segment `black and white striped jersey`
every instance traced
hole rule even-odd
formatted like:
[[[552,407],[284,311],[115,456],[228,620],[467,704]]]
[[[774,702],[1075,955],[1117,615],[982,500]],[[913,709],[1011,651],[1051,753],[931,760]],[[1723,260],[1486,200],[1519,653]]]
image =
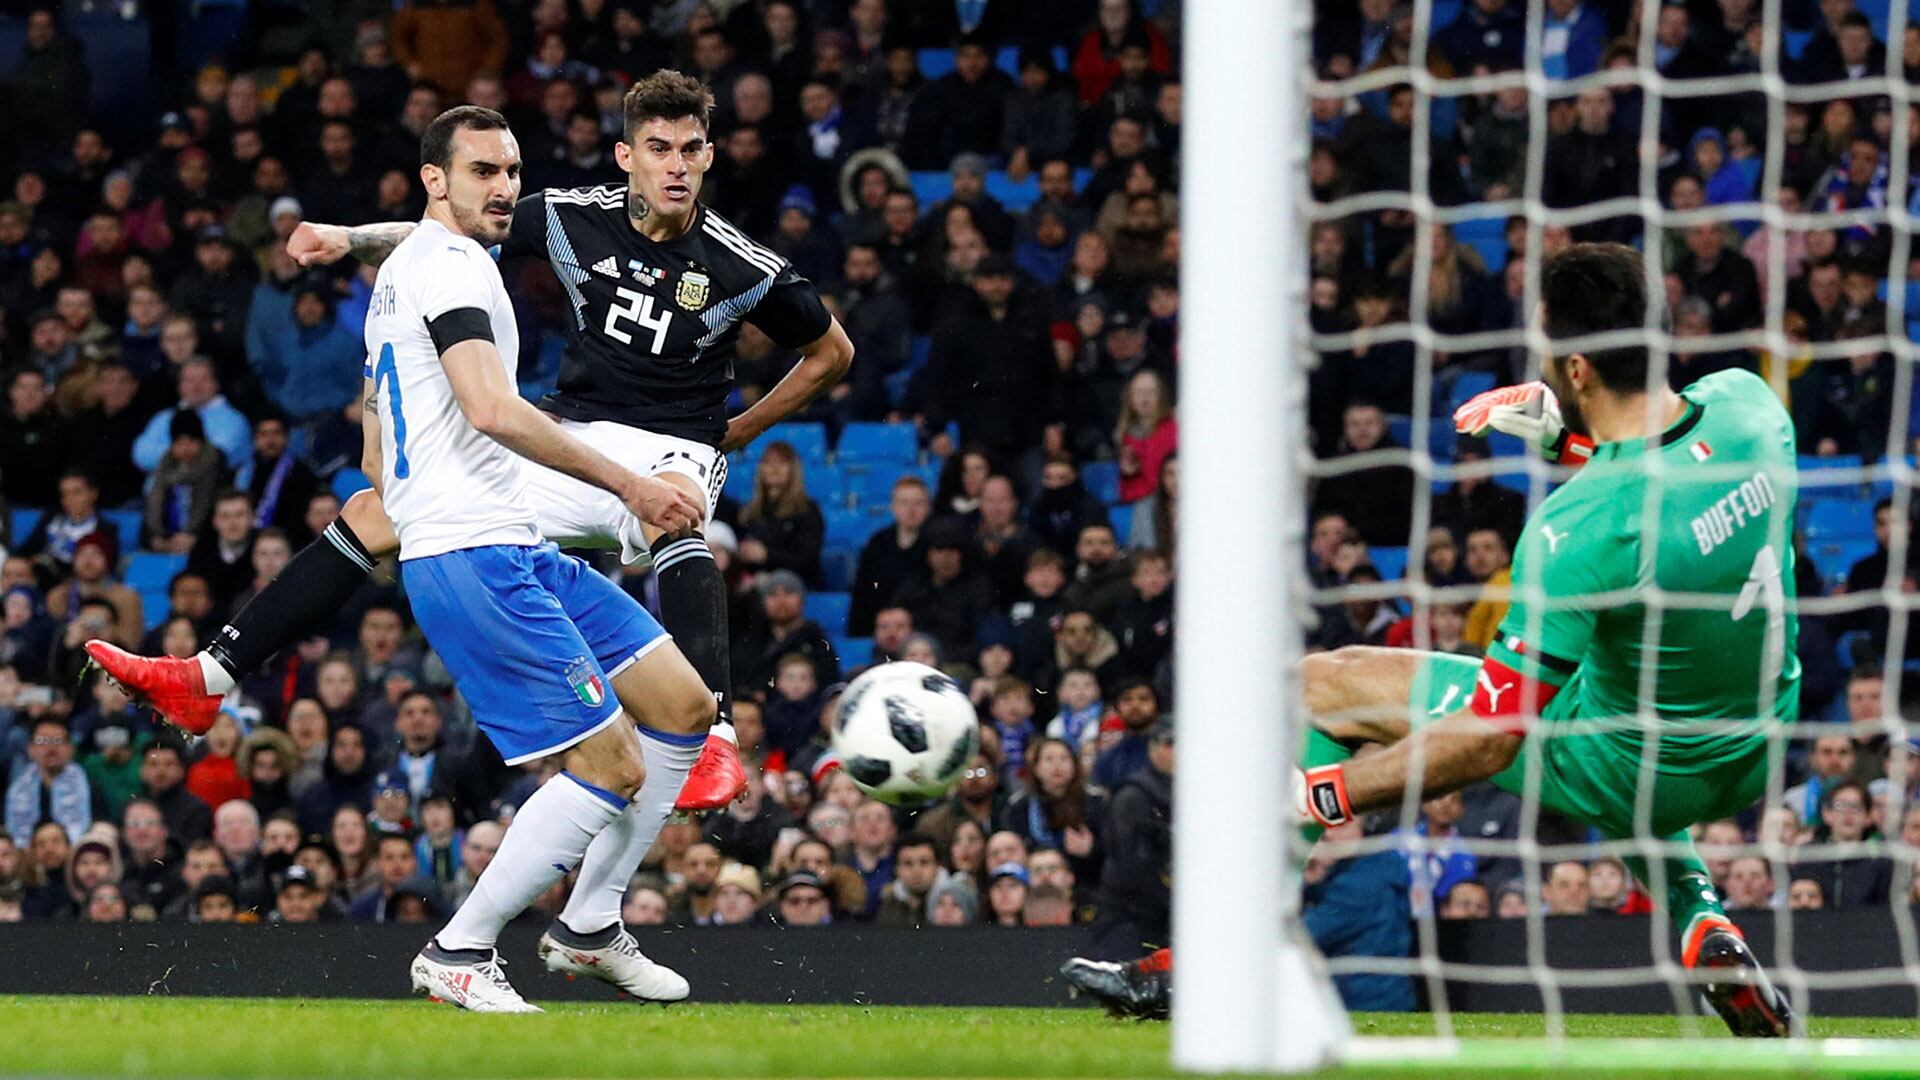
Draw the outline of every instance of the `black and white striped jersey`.
[[[798,348],[825,334],[831,322],[815,288],[781,257],[751,240],[713,210],[698,206],[692,228],[675,240],[659,244],[638,233],[628,221],[625,186],[550,189],[526,196],[517,204],[502,254],[545,257],[562,284],[574,314],[556,391],[540,404],[561,417],[583,421],[608,420],[650,431],[718,445],[727,427],[727,399],[732,389],[734,350],[741,321],[751,322],[781,347]]]

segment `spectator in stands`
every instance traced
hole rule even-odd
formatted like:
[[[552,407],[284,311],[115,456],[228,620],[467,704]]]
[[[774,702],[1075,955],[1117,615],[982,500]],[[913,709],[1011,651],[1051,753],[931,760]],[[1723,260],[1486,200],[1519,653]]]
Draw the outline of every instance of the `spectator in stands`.
[[[255,506],[254,524],[258,528],[277,527],[301,547],[311,538],[302,520],[308,503],[319,490],[319,482],[305,463],[290,451],[289,426],[285,419],[275,414],[257,417],[253,426],[254,469],[251,485],[247,491]]]
[[[214,497],[209,529],[198,538],[188,557],[187,568],[206,580],[211,591],[215,610],[223,615],[230,611],[233,600],[251,584],[253,579],[252,550],[255,541],[254,510],[251,500],[244,491],[228,489]]]
[[[136,753],[144,743],[144,735],[136,742],[135,730],[146,728],[145,718],[133,706],[123,691],[109,679],[98,679],[92,689],[95,707],[76,715],[76,727],[84,723],[87,733],[84,740],[94,748],[80,760],[105,819],[120,820],[127,805],[139,792],[139,765]]]
[[[209,838],[212,832],[211,812],[206,804],[189,792],[184,785],[186,770],[183,754],[177,742],[157,740],[148,745],[142,756],[140,796],[154,803],[166,819],[169,834],[183,844]]]
[[[1506,0],[1472,0],[1455,19],[1434,34],[1433,45],[1458,73],[1468,73],[1482,66],[1496,71],[1514,68],[1521,63],[1525,30],[1524,19]]]
[[[54,504],[57,474],[46,464],[67,459],[69,434],[53,413],[48,378],[36,368],[20,368],[13,373],[8,383],[7,409],[0,427],[0,497],[16,506],[46,507]]]
[[[1073,556],[1079,540],[1088,527],[1106,524],[1109,520],[1106,510],[1081,482],[1078,468],[1071,457],[1062,451],[1047,456],[1041,475],[1041,489],[1034,497],[1028,510],[1028,524],[1039,541],[1063,556]]]
[[[1167,941],[1170,901],[1172,821],[1172,776],[1174,768],[1174,735],[1172,721],[1154,721],[1144,766],[1128,775],[1114,792],[1108,808],[1106,841],[1109,854],[1104,873],[1101,923],[1094,930],[1103,950],[1135,955],[1143,942]]]
[[[1483,919],[1492,916],[1492,899],[1486,884],[1477,880],[1466,880],[1457,883],[1449,892],[1445,902],[1438,914],[1438,918],[1451,920],[1466,919]]]
[[[1758,280],[1752,265],[1739,251],[1727,248],[1725,229],[1716,221],[1689,226],[1685,233],[1685,252],[1676,260],[1675,267],[1687,295],[1704,299],[1712,310],[1712,329],[1714,333],[1731,333],[1757,324],[1761,311]]]
[[[30,534],[20,540],[17,550],[26,555],[35,557],[48,580],[60,580],[71,572],[77,544],[84,538],[99,533],[108,545],[109,562],[118,561],[118,539],[111,526],[99,513],[99,487],[84,469],[71,467],[61,472],[57,487],[59,509],[42,517]]]
[[[1589,909],[1589,894],[1588,872],[1585,865],[1576,861],[1562,861],[1552,865],[1541,890],[1546,915],[1586,915]]]
[[[1482,594],[1468,613],[1464,636],[1467,641],[1484,650],[1491,641],[1507,611],[1511,581],[1511,550],[1506,536],[1495,529],[1482,527],[1468,533],[1466,539],[1466,566],[1473,579],[1482,586]]]
[[[734,651],[738,681],[757,687],[770,686],[774,678],[776,666],[788,655],[800,655],[812,665],[816,687],[825,687],[839,680],[839,667],[829,637],[821,627],[804,616],[806,587],[798,575],[788,570],[775,570],[761,576],[759,584],[762,619]]]
[[[1886,905],[1893,887],[1892,861],[1877,854],[1879,835],[1869,816],[1871,801],[1867,786],[1854,781],[1844,781],[1827,789],[1821,801],[1821,824],[1814,830],[1814,843],[1844,845],[1865,845],[1852,848],[1856,853],[1823,860],[1803,860],[1795,866],[1795,876],[1809,879],[1819,884],[1827,908],[1855,908]]]
[[[1742,856],[1733,860],[1729,868],[1725,890],[1725,906],[1727,910],[1765,910],[1773,908],[1774,877],[1766,859],[1759,856]]]
[[[1316,493],[1315,514],[1330,511],[1340,512],[1368,544],[1383,546],[1406,546],[1410,531],[1414,476],[1406,465],[1380,465],[1362,467],[1341,473],[1336,483],[1322,483]],[[1385,412],[1377,405],[1363,402],[1350,405],[1344,412],[1340,454],[1347,455],[1399,448],[1388,438]]]
[[[1030,531],[1020,520],[1020,506],[1012,481],[1004,476],[995,476],[988,479],[982,488],[974,537],[974,552],[994,594],[994,607],[1002,611],[1019,598],[1028,561],[1038,546]]]
[[[210,807],[223,807],[228,801],[244,801],[251,795],[247,780],[240,774],[236,757],[241,737],[239,726],[231,714],[223,713],[215,721],[198,750],[201,754],[188,770],[184,786],[188,792]]]
[[[1606,13],[1597,5],[1578,0],[1548,0],[1545,16],[1540,62],[1544,73],[1549,79],[1562,80],[1578,78],[1596,72],[1608,34]]]
[[[1126,778],[1148,765],[1151,739],[1162,719],[1158,693],[1145,681],[1131,680],[1119,683],[1110,693],[1115,716],[1121,723],[1121,736],[1099,752],[1092,775],[1094,785],[1112,794]]]
[[[419,871],[419,865],[411,839],[404,834],[384,833],[377,838],[375,860],[377,882],[373,887],[355,898],[347,910],[350,919],[366,922],[386,922],[389,903],[402,887],[415,879]]]
[[[149,548],[163,553],[186,554],[194,548],[200,530],[210,519],[216,496],[228,472],[222,452],[209,442],[201,418],[191,410],[172,414],[168,426],[169,448],[153,470],[143,525]]]
[[[968,526],[955,519],[937,519],[926,530],[926,574],[908,580],[893,596],[890,602],[911,612],[916,629],[932,635],[948,655],[966,656],[972,652],[979,620],[993,608],[992,587],[985,577],[967,566],[972,540]]]
[[[186,889],[180,879],[179,865],[183,856],[179,848],[171,842],[164,820],[157,807],[149,801],[135,798],[126,805],[122,818],[122,838],[125,849],[123,882],[134,896],[136,905],[142,904],[162,913]]]
[[[79,615],[85,601],[100,600],[110,605],[113,615],[112,623],[105,636],[125,648],[133,648],[140,640],[144,629],[142,600],[139,594],[110,575],[115,545],[106,530],[85,535],[73,548],[72,576],[47,594],[48,611],[57,619],[68,620]]]
[[[792,445],[777,440],[765,446],[756,469],[753,497],[739,514],[739,560],[748,569],[787,570],[799,575],[805,582],[817,584],[820,574],[820,554],[824,537],[824,519],[819,508],[807,492],[802,464]]]
[[[376,771],[369,756],[366,737],[360,728],[348,723],[333,727],[319,780],[303,791],[294,801],[303,832],[310,834],[320,832],[328,827],[340,806],[351,806],[363,812],[370,807],[372,783]]]
[[[875,615],[909,579],[926,571],[926,547],[923,531],[932,508],[925,481],[910,473],[895,480],[890,498],[891,523],[873,534],[860,553],[854,576],[846,632],[860,637],[875,633]]]
[[[1145,369],[1135,373],[1127,384],[1114,437],[1120,468],[1120,502],[1134,503],[1156,492],[1162,465],[1177,450],[1178,430],[1167,383],[1155,370]]]
[[[1147,551],[1136,554],[1131,561],[1130,594],[1120,601],[1106,624],[1113,633],[1120,648],[1120,659],[1128,673],[1144,678],[1152,678],[1171,655],[1173,635],[1173,564],[1170,558],[1160,552]]]
[[[1825,21],[1807,44],[1797,65],[1790,68],[1798,81],[1804,83],[1840,82],[1878,76],[1886,71],[1886,48],[1874,35],[1871,21],[1848,0],[1820,4]],[[1828,15],[1829,9],[1845,10],[1836,20]]]
[[[1887,453],[1893,407],[1893,360],[1890,354],[1879,351],[1871,339],[1883,333],[1885,328],[1866,322],[1849,322],[1842,327],[1835,340],[1855,343],[1848,350],[1844,361],[1829,370],[1813,433],[1816,437],[1815,452],[1822,455],[1856,454],[1871,462]]]
[[[1781,798],[1785,806],[1795,814],[1801,824],[1811,826],[1819,823],[1822,809],[1831,790],[1851,777],[1855,769],[1856,755],[1854,741],[1848,734],[1839,733],[1818,736],[1814,741],[1807,757],[1808,777],[1805,782],[1786,789]]]
[[[290,780],[297,764],[297,752],[291,738],[277,728],[261,727],[244,738],[237,753],[239,774],[247,779],[250,792],[249,801],[263,818],[268,818],[288,808],[291,801]]]
[[[802,870],[788,875],[777,887],[774,917],[777,924],[789,928],[826,926],[833,921],[832,905],[823,880],[813,873]]]
[[[33,721],[26,755],[27,765],[16,770],[5,795],[5,827],[16,843],[26,846],[33,840],[36,828],[47,821],[60,825],[71,842],[77,842],[94,821],[97,799],[84,770],[73,761],[73,746],[66,723],[49,714]]]
[[[878,249],[870,244],[850,244],[842,261],[838,294],[839,316],[862,361],[850,374],[853,407],[861,413],[884,414],[891,406],[884,380],[907,366],[912,353],[911,318],[899,281],[883,264]]]
[[[178,405],[157,412],[134,444],[134,460],[144,471],[153,472],[167,455],[175,437],[172,426],[174,417],[183,412],[195,413],[202,424],[202,439],[220,451],[227,467],[246,473],[252,461],[251,426],[244,416],[221,394],[220,383],[212,361],[194,356],[177,365]]]
[[[266,393],[282,411],[301,422],[339,411],[360,389],[360,373],[355,371],[353,362],[366,354],[359,333],[343,323],[336,313],[332,288],[325,280],[305,279],[293,289],[292,323],[268,337],[269,356],[257,359]]]
[[[1567,208],[1630,195],[1638,190],[1639,164],[1635,142],[1615,128],[1613,95],[1604,88],[1582,90],[1577,99],[1575,127],[1568,133],[1550,135],[1545,155],[1542,197],[1550,208]],[[1626,218],[1616,218],[1578,227],[1577,238],[1585,240],[1618,239],[1630,234]]]
[[[132,460],[133,443],[149,414],[139,400],[140,382],[126,363],[110,359],[99,364],[92,382],[97,399],[72,417],[67,426],[71,449],[79,464],[98,485],[100,503],[109,507],[121,507],[139,497],[145,477]]]

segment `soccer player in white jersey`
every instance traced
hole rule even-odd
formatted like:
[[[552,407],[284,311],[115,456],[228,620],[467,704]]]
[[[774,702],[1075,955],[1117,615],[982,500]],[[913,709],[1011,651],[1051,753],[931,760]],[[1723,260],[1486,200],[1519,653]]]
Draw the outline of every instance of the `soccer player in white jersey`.
[[[534,1012],[504,977],[494,945],[501,927],[572,870],[617,861],[626,845],[606,830],[629,811],[646,773],[641,739],[680,740],[682,754],[696,755],[705,737],[674,734],[709,723],[715,705],[699,677],[650,614],[603,576],[540,538],[528,492],[523,457],[613,493],[638,517],[669,530],[700,520],[704,507],[675,485],[635,473],[578,441],[518,396],[512,373],[518,354],[516,325],[501,277],[485,248],[505,234],[520,184],[520,152],[503,116],[465,105],[440,115],[423,135],[421,176],[429,198],[426,218],[380,270],[365,330],[372,387],[367,424],[377,428],[381,496],[399,537],[402,577],[419,623],[454,677],[476,720],[510,765],[558,755],[563,768],[522,805],[498,852],[469,897],[411,964],[414,991],[476,1011]],[[686,997],[686,980],[644,959],[625,930],[583,959],[625,968],[637,992],[664,1001]]]

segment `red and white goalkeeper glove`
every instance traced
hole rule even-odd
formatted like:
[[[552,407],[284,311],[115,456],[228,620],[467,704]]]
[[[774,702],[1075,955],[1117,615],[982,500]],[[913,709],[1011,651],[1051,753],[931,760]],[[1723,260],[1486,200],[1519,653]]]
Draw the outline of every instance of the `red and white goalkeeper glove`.
[[[1457,409],[1453,415],[1456,432],[1482,438],[1490,430],[1496,430],[1520,439],[1536,449],[1541,456],[1560,465],[1579,467],[1591,457],[1594,447],[1592,439],[1567,431],[1556,397],[1543,381],[1535,381],[1483,392]]]
[[[1302,770],[1297,767],[1292,769],[1293,798],[1299,823],[1303,825],[1316,823],[1328,828],[1343,824],[1354,816],[1347,794],[1342,766],[1335,764]]]

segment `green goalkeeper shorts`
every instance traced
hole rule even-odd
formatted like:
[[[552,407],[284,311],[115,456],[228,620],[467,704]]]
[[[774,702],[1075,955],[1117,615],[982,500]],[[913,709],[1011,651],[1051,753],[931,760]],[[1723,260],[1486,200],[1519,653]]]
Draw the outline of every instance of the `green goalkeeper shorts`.
[[[1531,727],[1519,756],[1504,770],[1490,779],[1496,786],[1525,798],[1528,794],[1527,775],[1537,759],[1538,802],[1544,808],[1595,827],[1608,838],[1631,838],[1637,835],[1667,836],[1697,823],[1721,819],[1749,807],[1764,794],[1767,774],[1767,740],[1756,737],[1709,767],[1681,773],[1654,768],[1650,819],[1642,829],[1636,829],[1636,798],[1645,764],[1638,741],[1607,732],[1553,734],[1555,720],[1542,720]],[[1466,706],[1471,700],[1480,660],[1447,654],[1432,654],[1417,670],[1409,700],[1410,722],[1416,730]]]

